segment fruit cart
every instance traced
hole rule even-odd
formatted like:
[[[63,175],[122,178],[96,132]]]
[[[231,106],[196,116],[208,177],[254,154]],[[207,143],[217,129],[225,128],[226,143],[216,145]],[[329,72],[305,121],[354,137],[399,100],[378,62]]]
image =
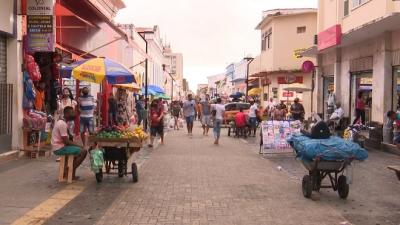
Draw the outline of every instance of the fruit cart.
[[[147,138],[147,134],[137,128],[134,132],[122,131],[111,131],[105,132],[103,131],[98,134],[89,137],[89,144],[98,146],[98,149],[103,149],[103,158],[104,162],[102,166],[94,171],[96,179],[98,183],[102,182],[103,178],[103,168],[105,168],[105,174],[115,174],[122,178],[125,176],[132,175],[132,180],[134,183],[138,182],[138,169],[136,163],[132,162],[130,166],[130,171],[128,171],[128,163],[134,153],[139,151],[142,147],[144,142]]]

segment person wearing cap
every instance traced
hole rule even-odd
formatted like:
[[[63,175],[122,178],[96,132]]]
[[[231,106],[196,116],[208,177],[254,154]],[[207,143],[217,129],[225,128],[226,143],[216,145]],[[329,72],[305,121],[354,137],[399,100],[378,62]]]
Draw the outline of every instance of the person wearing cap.
[[[304,119],[305,111],[303,106],[300,102],[299,104],[299,98],[295,98],[294,103],[295,104],[292,104],[290,108],[290,112],[292,116],[293,120],[298,120],[303,121]]]

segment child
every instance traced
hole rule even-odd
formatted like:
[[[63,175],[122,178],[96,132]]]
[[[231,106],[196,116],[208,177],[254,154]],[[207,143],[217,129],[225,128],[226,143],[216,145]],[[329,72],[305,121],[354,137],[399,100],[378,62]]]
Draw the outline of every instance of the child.
[[[392,144],[394,139],[394,130],[395,126],[394,125],[396,118],[397,114],[393,111],[388,111],[387,114],[387,120],[384,126],[383,133],[383,142],[386,143]]]

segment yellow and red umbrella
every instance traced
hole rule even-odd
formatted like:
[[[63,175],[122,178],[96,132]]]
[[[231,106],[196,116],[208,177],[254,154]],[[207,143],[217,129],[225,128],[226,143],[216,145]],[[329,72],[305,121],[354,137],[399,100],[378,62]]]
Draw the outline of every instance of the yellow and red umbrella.
[[[127,84],[136,83],[134,74],[130,72],[130,70],[121,64],[111,60],[104,58],[94,58],[92,59],[87,59],[78,61],[72,64],[61,68],[61,74],[63,78],[70,78],[71,76],[78,80],[90,82],[95,83],[101,83],[105,80],[110,84]]]

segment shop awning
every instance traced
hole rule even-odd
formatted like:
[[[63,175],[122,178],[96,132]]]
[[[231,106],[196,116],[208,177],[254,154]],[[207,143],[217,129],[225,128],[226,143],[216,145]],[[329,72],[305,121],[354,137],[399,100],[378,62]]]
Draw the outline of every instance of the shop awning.
[[[254,88],[248,91],[248,93],[249,96],[256,96],[261,94],[262,93],[262,89],[260,88]]]

